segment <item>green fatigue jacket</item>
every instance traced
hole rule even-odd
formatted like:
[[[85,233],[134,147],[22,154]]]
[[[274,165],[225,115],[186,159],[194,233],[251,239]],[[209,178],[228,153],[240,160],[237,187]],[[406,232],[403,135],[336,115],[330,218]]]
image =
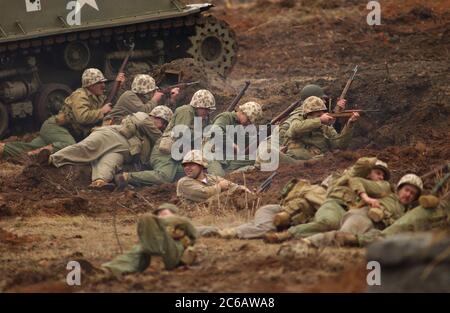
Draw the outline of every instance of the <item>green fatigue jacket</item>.
[[[113,108],[110,113],[105,116],[105,120],[108,119],[112,119],[116,122],[120,122],[123,118],[130,114],[140,112],[144,112],[149,114],[158,104],[151,100],[149,102],[145,103],[141,100],[137,94],[129,90],[122,94]]]
[[[286,133],[288,150],[287,154],[297,159],[309,159],[329,151],[332,149],[340,148],[341,149],[346,147],[351,139],[353,126],[346,125],[339,135],[332,126],[323,125],[319,118],[305,119],[300,116],[294,116],[290,126]]]
[[[194,134],[194,119],[196,115],[195,108],[190,105],[184,105],[177,108],[174,113],[173,116],[166,129],[163,136],[171,135],[173,128],[178,125],[186,125],[191,131],[192,136],[191,140],[192,144],[196,136],[200,141],[203,134]],[[180,135],[175,138],[171,137],[175,140],[182,136]],[[203,129],[206,125],[202,125]]]
[[[326,189],[319,185],[313,185],[307,180],[299,179],[301,180],[293,179],[283,188],[282,194],[283,198],[281,202],[281,211],[288,213],[291,217],[291,225],[295,225],[311,221],[315,213],[325,200],[326,194]]]
[[[432,229],[448,229],[450,225],[450,201],[442,200],[441,201],[437,208],[433,208],[427,209],[421,206],[418,206],[408,211],[391,225],[382,230],[382,231],[375,229],[367,233],[357,236],[358,240],[360,246],[365,246],[378,239],[404,232],[413,232],[426,231]]]
[[[297,108],[290,114],[289,114],[288,118],[279,125],[279,141],[280,145],[284,145],[287,143],[287,139],[286,134],[290,127],[293,121],[297,118],[302,118],[303,114],[303,105],[301,105],[301,106]]]
[[[140,155],[139,161],[143,164],[148,163],[153,148],[163,133],[154,125],[153,117],[147,116],[143,119],[138,117],[140,113],[130,115],[123,119],[119,128],[118,129],[121,134],[127,139],[130,147],[130,156]]]
[[[203,202],[214,196],[218,195],[222,192],[221,188],[217,185],[219,182],[224,180],[226,180],[220,177],[208,174],[206,174],[205,180],[200,181],[186,176],[180,179],[177,184],[177,195],[181,200],[187,204],[190,204]],[[240,187],[238,184],[232,183],[231,184],[229,191],[232,192]]]
[[[155,147],[152,151],[150,157],[150,164],[153,169],[149,171],[131,172],[129,182],[134,185],[154,185],[173,182],[179,177],[183,176],[184,172],[181,166],[181,160],[174,160],[171,155],[170,151],[170,147],[166,147],[169,149],[168,153],[161,148],[163,141],[168,141],[167,140],[175,142],[183,134],[172,134],[174,127],[178,125],[186,125],[191,131],[191,146],[193,146],[194,138],[201,144],[202,132],[194,133],[194,126],[195,108],[189,105],[184,105],[176,109],[172,118],[163,134],[156,143]],[[203,120],[202,127],[206,126]]]
[[[197,237],[197,232],[191,223],[189,219],[178,216],[172,216],[161,218],[155,216],[151,214],[146,214],[139,218],[137,230],[140,242],[129,251],[116,257],[111,261],[101,265],[109,269],[116,275],[139,272],[143,271],[150,265],[152,256],[161,256],[166,269],[170,270],[180,265],[181,259],[185,249],[189,246],[194,245]]]
[[[354,177],[349,179],[349,184],[350,188],[358,195],[362,193],[367,193],[368,196],[374,198],[379,199],[380,204],[382,209],[384,213],[384,217],[381,223],[383,228],[388,226],[395,222],[399,218],[403,215],[406,209],[400,202],[397,195],[393,192],[392,187],[387,181],[376,182],[362,178]]]
[[[221,150],[225,152],[225,148],[227,144],[232,146],[235,142],[234,138],[234,134],[227,134],[226,129],[227,126],[235,126],[240,125],[237,116],[236,112],[224,112],[222,113],[221,113],[215,117],[212,124],[214,127],[218,127],[222,130],[223,134],[223,147]]]
[[[366,178],[375,164],[377,160],[376,158],[363,157],[358,159],[353,166],[345,170],[343,174],[331,181],[327,190],[327,198],[332,198],[339,201],[342,205],[346,206],[357,205],[357,193],[350,187],[349,183],[351,178],[354,177]],[[369,195],[375,191],[386,192],[384,191],[391,188],[389,182],[385,181],[380,182],[373,182],[373,184],[369,184],[367,191]]]
[[[104,115],[101,109],[107,96],[95,96],[86,88],[79,88],[66,98],[57,119],[59,120],[62,113],[64,114],[63,121],[59,121],[64,127],[68,127],[76,138],[81,139],[87,136],[93,127],[100,123],[104,117]]]

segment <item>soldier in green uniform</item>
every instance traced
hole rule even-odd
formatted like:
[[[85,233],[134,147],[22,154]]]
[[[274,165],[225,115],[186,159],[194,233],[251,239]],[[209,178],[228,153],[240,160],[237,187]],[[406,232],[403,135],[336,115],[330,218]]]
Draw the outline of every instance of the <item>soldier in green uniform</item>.
[[[318,233],[339,229],[342,217],[351,206],[356,204],[358,200],[358,196],[354,190],[352,190],[349,184],[352,177],[364,177],[373,182],[368,191],[389,194],[391,187],[388,181],[390,174],[387,164],[375,158],[360,158],[353,167],[345,171],[342,176],[332,181],[328,188],[325,202],[320,207],[315,214],[312,222],[295,226],[289,228],[287,232],[267,234],[265,238],[266,242],[277,242],[289,239],[293,237],[300,238],[311,236]]]
[[[112,189],[116,186],[111,183],[117,170],[121,167],[124,162],[130,163],[134,161],[142,163],[148,161],[152,149],[161,135],[173,115],[171,110],[164,106],[157,106],[149,114],[142,112],[135,113],[128,116],[122,120],[121,125],[116,125],[104,126],[95,128],[91,134],[81,142],[67,147],[51,155],[49,159],[50,164],[59,167],[69,164],[80,164],[91,163],[92,169],[92,179],[91,188],[102,189]]]
[[[147,185],[154,185],[174,182],[176,178],[184,176],[184,172],[181,166],[181,160],[172,159],[171,152],[172,145],[182,136],[176,138],[173,129],[179,125],[184,125],[188,127],[191,132],[191,148],[195,142],[201,142],[203,133],[194,127],[194,118],[198,117],[202,119],[202,128],[207,125],[210,112],[215,109],[215,99],[212,93],[207,90],[199,90],[193,96],[189,104],[180,107],[176,109],[170,122],[164,133],[157,143],[150,156],[150,163],[152,170],[136,172],[125,172],[116,176],[115,180],[121,189],[130,184],[138,186]]]
[[[104,103],[106,96],[104,95],[106,79],[100,70],[92,68],[85,70],[82,76],[82,87],[73,92],[65,101],[60,111],[57,116],[52,116],[45,121],[40,130],[39,136],[29,143],[23,142],[12,142],[4,144],[0,144],[0,157],[18,156],[27,150],[29,155],[34,155],[39,153],[43,150],[53,153],[63,148],[76,143],[84,138],[89,134],[91,129],[99,124],[107,113],[111,111],[111,103]],[[125,79],[123,72],[117,76],[116,80],[122,83]]]
[[[134,113],[141,112],[150,113],[158,104],[153,98],[157,89],[155,81],[151,76],[144,74],[139,74],[134,77],[132,84],[131,90],[125,91],[119,98],[116,104],[108,114],[104,118],[105,124],[110,124],[109,121],[113,124],[119,124],[124,117]]]
[[[237,125],[247,126],[251,124],[255,124],[262,115],[261,105],[255,102],[247,102],[247,103],[240,105],[235,112],[224,112],[218,115],[214,120],[212,124],[211,133],[215,129],[219,129],[223,135],[223,147],[216,147],[214,144],[214,152],[215,156],[220,156],[216,159],[208,160],[209,165],[208,172],[217,176],[225,176],[225,174],[243,167],[253,165],[255,161],[249,159],[248,155],[246,155],[244,160],[237,159],[238,149],[245,149],[245,147],[238,147],[234,134],[227,133],[227,126],[239,126]],[[230,160],[226,158],[226,147],[232,147],[235,154],[234,159]],[[246,151],[242,151],[243,156]],[[248,135],[247,137],[246,142],[248,142]]]
[[[300,94],[301,105],[292,112],[290,114],[288,118],[282,122],[279,126],[279,134],[280,142],[283,146],[287,140],[285,135],[291,124],[293,120],[297,117],[302,117],[304,114],[304,101],[308,98],[312,96],[318,97],[323,100],[326,105],[328,104],[328,97],[320,86],[313,84],[306,85],[301,91]],[[346,106],[347,102],[345,99],[338,99],[334,112],[338,113],[344,110]]]
[[[359,114],[354,112],[339,135],[331,125],[336,121],[332,116],[327,113],[327,109],[325,103],[318,97],[312,96],[305,100],[303,106],[303,116],[294,116],[288,129],[285,134],[285,143],[287,148],[286,153],[287,156],[297,160],[308,160],[320,156],[333,149],[342,149],[347,146],[352,136],[353,125],[359,118]]]
[[[133,247],[130,251],[118,256],[109,262],[102,264],[102,267],[119,277],[124,274],[143,272],[150,265],[152,256],[161,256],[166,269],[170,270],[184,264],[189,265],[195,261],[195,250],[193,249],[197,236],[197,231],[191,223],[189,219],[177,215],[178,209],[175,205],[168,203],[161,205],[151,214],[145,214],[139,218],[137,226],[137,232],[139,239],[139,243]]]

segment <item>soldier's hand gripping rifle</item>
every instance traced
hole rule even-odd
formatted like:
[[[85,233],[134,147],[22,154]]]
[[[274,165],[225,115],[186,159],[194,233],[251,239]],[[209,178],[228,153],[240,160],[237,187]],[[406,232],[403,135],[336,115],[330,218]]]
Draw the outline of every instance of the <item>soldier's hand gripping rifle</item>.
[[[158,91],[166,95],[170,95],[171,90],[175,88],[179,88],[182,89],[186,88],[190,86],[196,85],[200,83],[200,81],[195,81],[193,82],[188,82],[175,84],[161,89],[159,90]]]
[[[268,138],[271,134],[271,126],[281,124],[298,106],[301,102],[301,100],[297,100],[290,105],[288,107],[275,117],[267,124],[265,126],[267,129],[267,136]],[[249,150],[250,144],[245,148],[245,154],[247,154]],[[259,142],[260,142],[265,139],[263,138],[259,138]]]
[[[230,112],[234,111],[236,106],[239,102],[241,99],[245,94],[250,84],[250,82],[248,81],[246,81],[244,86],[239,93],[234,99],[230,105],[228,106],[227,111]]]
[[[257,194],[264,192],[271,186],[273,179],[273,178],[279,173],[275,171],[261,184],[257,190]]]
[[[358,69],[358,65],[356,65],[351,76],[348,80],[339,98],[340,99],[345,99],[347,93],[357,73]]]
[[[122,63],[120,68],[119,69],[119,73],[124,73],[128,62],[130,57],[132,56],[135,47],[135,43],[131,43],[130,48],[130,49],[127,54],[127,55]],[[112,103],[112,101],[116,95],[118,91],[120,84],[120,82],[116,80],[115,80],[112,88],[105,102],[106,103]]]
[[[354,114],[352,113],[357,113],[362,114],[367,113],[382,112],[379,110],[364,110],[355,109],[351,110],[346,110],[336,113],[329,113],[327,114],[335,118],[349,118]]]

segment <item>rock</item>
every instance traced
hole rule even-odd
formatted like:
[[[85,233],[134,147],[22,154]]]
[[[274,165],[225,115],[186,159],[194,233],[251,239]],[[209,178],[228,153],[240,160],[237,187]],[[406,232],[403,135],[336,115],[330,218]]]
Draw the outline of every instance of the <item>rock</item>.
[[[381,269],[381,286],[369,286],[368,292],[450,292],[450,237],[448,233],[443,235],[431,233],[419,233],[413,234],[407,233],[390,237],[382,241],[376,242],[369,246],[367,252],[367,261],[376,261],[380,263]]]

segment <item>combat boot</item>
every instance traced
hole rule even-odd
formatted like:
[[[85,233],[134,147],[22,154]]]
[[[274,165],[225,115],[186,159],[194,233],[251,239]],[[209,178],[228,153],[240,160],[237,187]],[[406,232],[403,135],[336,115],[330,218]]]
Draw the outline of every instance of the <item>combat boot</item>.
[[[180,260],[183,264],[187,265],[191,265],[196,261],[197,255],[197,254],[194,247],[192,245],[184,250],[183,254]]]
[[[433,195],[424,195],[419,198],[419,202],[422,207],[426,209],[432,209],[437,208],[440,202],[440,199]]]
[[[274,222],[273,220],[274,225],[278,228],[279,227],[288,226],[290,221],[290,214],[286,212],[279,212],[281,213],[277,213],[274,217]]]
[[[371,220],[376,223],[381,221],[384,217],[384,213],[382,209],[378,208],[370,208],[368,212],[368,215]]]
[[[269,243],[278,243],[289,240],[289,239],[293,238],[293,235],[290,233],[286,231],[282,232],[274,232],[266,233],[263,238],[264,242]]]
[[[237,237],[237,232],[232,228],[226,228],[228,229],[219,230],[218,232],[220,237],[224,239],[232,239]]]
[[[110,191],[114,190],[115,186],[114,184],[110,183],[107,182],[101,179],[98,179],[94,181],[88,186],[89,189],[98,190],[106,190]]]
[[[128,185],[129,178],[129,174],[125,172],[115,175],[114,180],[115,183],[119,191],[123,191]]]

